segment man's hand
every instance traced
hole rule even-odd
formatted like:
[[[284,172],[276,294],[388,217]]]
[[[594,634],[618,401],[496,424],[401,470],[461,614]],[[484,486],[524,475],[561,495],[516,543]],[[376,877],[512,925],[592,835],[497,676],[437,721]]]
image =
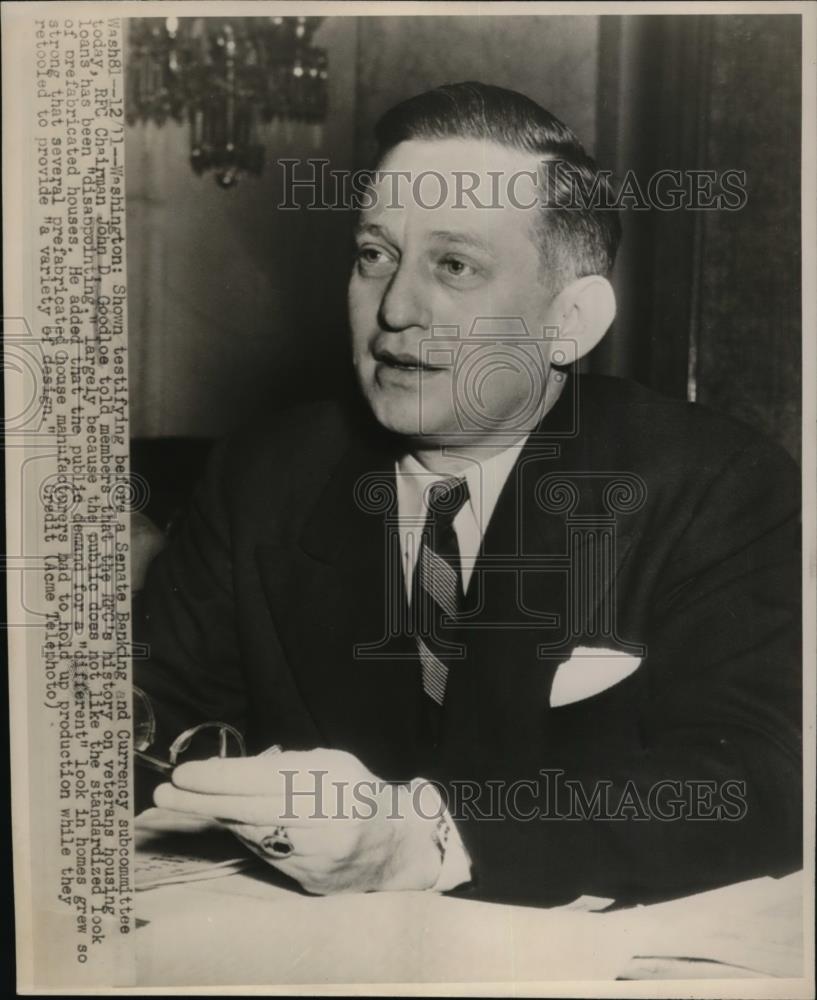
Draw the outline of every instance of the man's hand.
[[[434,788],[387,784],[374,776],[355,756],[342,751],[318,749],[247,758],[213,759],[182,764],[172,773],[172,783],[159,786],[154,795],[157,806],[208,816],[221,821],[255,853],[315,894],[383,890],[426,890],[435,884],[442,865],[434,834],[442,807]]]

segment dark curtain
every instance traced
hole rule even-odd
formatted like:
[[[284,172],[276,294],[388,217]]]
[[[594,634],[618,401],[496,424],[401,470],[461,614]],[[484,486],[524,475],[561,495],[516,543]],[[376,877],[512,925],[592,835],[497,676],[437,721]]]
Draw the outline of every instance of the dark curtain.
[[[604,16],[601,22],[597,158],[622,180],[632,170],[643,188],[655,171],[745,171],[746,204],[737,210],[624,210],[624,238],[615,277],[620,310],[613,331],[586,362],[589,369],[633,377],[663,392],[695,399],[753,424],[777,439],[798,459],[800,450],[801,334],[800,209],[801,154],[801,18],[796,15]]]

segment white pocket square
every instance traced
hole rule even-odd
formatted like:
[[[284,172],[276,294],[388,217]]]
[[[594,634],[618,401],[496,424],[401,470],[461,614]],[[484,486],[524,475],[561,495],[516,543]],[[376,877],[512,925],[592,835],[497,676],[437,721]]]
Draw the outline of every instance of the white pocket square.
[[[622,681],[636,670],[641,662],[641,658],[610,649],[585,647],[578,646],[574,649],[569,660],[559,665],[554,676],[550,698],[551,707],[561,707],[593,696]]]

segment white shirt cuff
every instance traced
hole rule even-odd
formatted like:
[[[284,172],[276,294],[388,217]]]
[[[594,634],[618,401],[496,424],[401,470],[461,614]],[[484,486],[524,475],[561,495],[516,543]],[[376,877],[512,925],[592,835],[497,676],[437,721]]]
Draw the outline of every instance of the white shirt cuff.
[[[471,880],[471,863],[470,858],[455,824],[446,810],[441,818],[447,823],[450,830],[438,880],[431,889],[434,891],[443,892],[451,890]]]
[[[451,890],[471,880],[471,861],[458,830],[447,809],[443,807],[442,798],[434,785],[424,779],[416,779],[416,783],[425,784],[423,791],[426,795],[433,796],[435,804],[432,814],[437,816],[433,833],[434,840],[441,857],[441,865],[437,880],[429,891],[443,892]],[[424,814],[429,815],[424,808]]]

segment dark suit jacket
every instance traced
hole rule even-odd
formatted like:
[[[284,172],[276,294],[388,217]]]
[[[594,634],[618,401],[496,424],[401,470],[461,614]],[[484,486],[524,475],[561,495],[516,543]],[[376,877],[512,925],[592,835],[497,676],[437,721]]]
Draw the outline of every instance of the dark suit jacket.
[[[150,659],[135,664],[135,680],[153,699],[159,721],[158,750],[187,725],[210,719],[230,720],[244,730],[252,753],[276,742],[289,749],[323,746],[351,750],[379,777],[401,780],[423,775],[446,788],[474,866],[474,883],[464,891],[482,898],[542,904],[590,893],[627,901],[663,898],[761,874],[780,873],[799,867],[801,826],[799,474],[784,452],[739,423],[614,378],[575,377],[527,444],[496,505],[469,589],[465,621],[447,637],[465,652],[451,664],[442,722],[436,739],[428,736],[413,641],[399,626],[403,581],[394,547],[394,442],[369,421],[329,403],[291,411],[266,430],[233,440],[218,450],[177,541],[154,561],[136,614],[137,640],[150,645]],[[615,647],[643,658],[636,672],[601,693],[562,708],[549,706],[553,673],[576,646]],[[726,808],[725,818],[664,820],[643,815],[657,782],[715,783],[714,806],[745,801],[745,811]],[[565,811],[540,769],[580,782],[586,799],[602,786],[608,803],[631,803],[618,817],[553,818]],[[529,782],[515,800],[518,812],[499,820],[478,818],[499,808],[486,794],[521,779]],[[486,793],[463,808],[462,781]],[[548,819],[522,820],[536,803]]]

